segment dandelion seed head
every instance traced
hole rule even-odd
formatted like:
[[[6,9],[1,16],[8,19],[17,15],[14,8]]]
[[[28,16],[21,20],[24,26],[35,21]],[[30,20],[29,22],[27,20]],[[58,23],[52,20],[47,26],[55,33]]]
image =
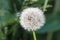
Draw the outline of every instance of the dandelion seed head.
[[[41,29],[42,25],[43,27],[45,23],[45,17],[42,11],[38,8],[35,8],[31,7],[33,8],[28,8],[23,10],[20,17],[20,23],[24,29],[28,30],[29,31],[35,30],[36,32],[37,29]]]

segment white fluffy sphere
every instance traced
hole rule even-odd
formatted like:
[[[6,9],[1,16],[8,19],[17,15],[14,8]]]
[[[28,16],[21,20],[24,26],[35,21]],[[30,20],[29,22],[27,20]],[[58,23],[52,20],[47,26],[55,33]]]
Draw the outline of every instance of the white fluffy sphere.
[[[27,8],[22,11],[20,18],[20,23],[24,29],[29,30],[27,31],[32,31],[32,30],[36,31],[37,29],[41,29],[42,25],[43,27],[45,23],[45,17],[43,13],[39,8],[35,8],[31,7],[32,8]]]

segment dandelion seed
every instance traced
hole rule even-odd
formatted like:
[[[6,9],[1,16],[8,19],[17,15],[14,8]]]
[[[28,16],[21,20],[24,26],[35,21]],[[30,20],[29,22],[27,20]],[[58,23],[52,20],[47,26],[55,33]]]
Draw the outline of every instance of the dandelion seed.
[[[37,29],[41,29],[42,25],[43,27],[45,23],[45,17],[42,11],[38,8],[35,8],[31,7],[33,8],[28,8],[23,10],[19,19],[20,19],[20,22],[23,28],[29,31],[33,31],[32,30],[36,31]]]

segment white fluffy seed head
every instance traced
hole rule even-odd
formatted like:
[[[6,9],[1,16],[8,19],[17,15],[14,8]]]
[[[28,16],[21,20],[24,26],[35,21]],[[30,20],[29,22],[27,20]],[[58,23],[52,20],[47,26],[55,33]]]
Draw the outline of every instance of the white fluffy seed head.
[[[38,8],[35,8],[31,7],[33,8],[28,8],[23,10],[20,17],[20,23],[24,29],[29,30],[27,31],[32,31],[32,30],[36,31],[37,29],[41,29],[41,28],[45,23],[45,17],[42,11]]]

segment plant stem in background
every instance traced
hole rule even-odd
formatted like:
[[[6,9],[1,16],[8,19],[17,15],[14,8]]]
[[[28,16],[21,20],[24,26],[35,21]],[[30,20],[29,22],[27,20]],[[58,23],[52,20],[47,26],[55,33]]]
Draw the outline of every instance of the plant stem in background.
[[[5,31],[4,36],[5,36],[5,40],[7,40],[7,36],[6,38],[7,34],[7,30],[8,32],[7,28],[8,30],[7,26],[5,26],[4,31]]]
[[[47,39],[48,40],[52,40],[52,38],[53,32],[48,32]],[[48,0],[45,0],[45,2],[43,8],[43,12],[45,12],[48,2]]]
[[[45,2],[43,8],[44,13],[45,12],[47,4],[48,4],[48,0],[45,0]]]
[[[33,29],[33,34],[34,40],[37,40],[35,31]]]
[[[53,32],[49,32],[48,31],[47,40],[52,40],[53,34]]]

